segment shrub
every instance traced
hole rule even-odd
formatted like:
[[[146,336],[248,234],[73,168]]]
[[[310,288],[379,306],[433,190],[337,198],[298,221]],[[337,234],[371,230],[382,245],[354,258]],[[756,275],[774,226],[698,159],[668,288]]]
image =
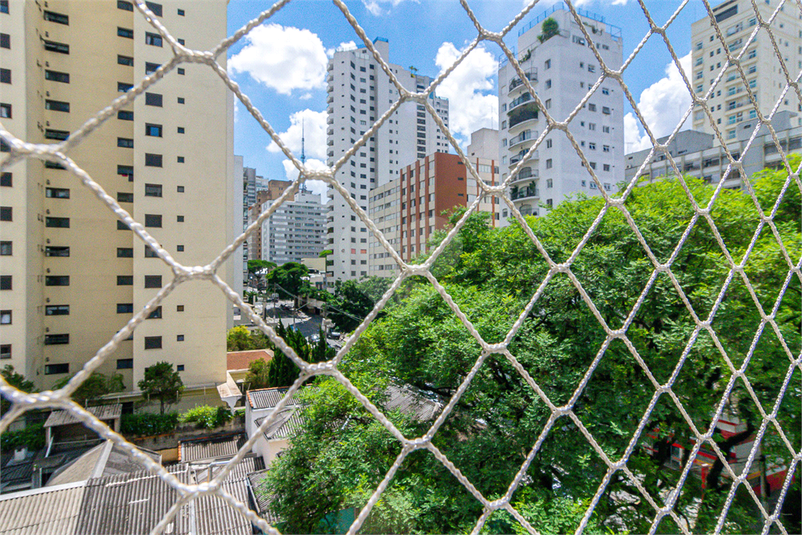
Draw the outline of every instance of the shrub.
[[[212,407],[212,406],[205,405],[193,408],[179,416],[180,423],[196,423],[199,427],[207,429],[212,429],[223,425],[234,418],[232,412],[225,406]]]
[[[179,421],[179,415],[175,411],[161,415],[152,413],[126,414],[121,417],[121,433],[126,436],[145,436],[162,434],[174,431]]]
[[[5,431],[0,438],[0,450],[9,451],[22,447],[26,447],[31,450],[37,450],[43,448],[45,444],[45,434],[43,424],[32,424],[20,430],[14,431]]]

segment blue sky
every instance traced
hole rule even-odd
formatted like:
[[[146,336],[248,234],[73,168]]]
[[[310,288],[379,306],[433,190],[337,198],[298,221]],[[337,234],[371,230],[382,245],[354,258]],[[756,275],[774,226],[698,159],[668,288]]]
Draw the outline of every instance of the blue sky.
[[[300,153],[301,116],[306,130],[306,158],[325,161],[325,61],[336,47],[350,43],[362,43],[335,4],[322,0],[294,0],[229,51],[229,72],[291,149]],[[405,67],[415,66],[420,73],[435,76],[478,34],[457,0],[355,0],[346,3],[369,38],[384,37],[390,41],[390,61]],[[670,134],[691,102],[675,67],[669,68],[670,57],[661,37],[653,34],[625,73],[624,79],[655,135]],[[451,123],[460,141],[465,141],[470,130],[484,126],[497,127],[495,61],[501,51],[494,43],[484,43],[484,48],[469,55],[461,69],[452,74],[438,93],[450,99]],[[245,164],[267,178],[285,178],[294,176],[284,155],[277,151],[266,134],[240,103],[237,109],[235,127],[235,153],[243,155]],[[625,59],[649,31],[647,20],[639,5],[632,0],[580,0],[579,7],[605,17],[608,22],[622,28]],[[492,31],[500,31],[524,6],[523,0],[468,0],[481,24]],[[690,24],[707,15],[701,0],[691,0],[668,29],[668,36],[679,58],[690,53]],[[272,6],[272,2],[253,0],[232,0],[229,5],[228,22],[230,34]],[[679,1],[659,0],[646,3],[655,24],[663,25],[678,7]],[[643,134],[632,115],[625,120],[627,152],[644,146]],[[538,3],[519,26],[520,27],[556,2],[552,0]],[[507,45],[516,46],[517,28],[508,33]],[[683,69],[689,75],[689,58]],[[625,113],[632,109],[625,101]]]

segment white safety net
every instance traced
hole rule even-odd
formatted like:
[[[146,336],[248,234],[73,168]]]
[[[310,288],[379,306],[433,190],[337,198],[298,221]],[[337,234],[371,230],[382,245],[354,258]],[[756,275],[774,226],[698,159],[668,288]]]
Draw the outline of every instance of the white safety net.
[[[656,497],[646,490],[638,473],[629,467],[630,457],[639,446],[658,400],[669,398],[695,438],[690,460],[694,460],[704,446],[723,462],[723,474],[733,482],[715,526],[716,533],[726,529],[727,514],[739,487],[745,488],[762,518],[762,533],[787,531],[778,519],[796,467],[802,459],[777,417],[786,392],[799,388],[799,374],[792,383],[795,370],[802,370],[802,355],[794,354],[777,323],[776,313],[793,279],[801,280],[800,259],[790,255],[773,220],[789,189],[802,189],[798,168],[791,168],[783,145],[771,123],[782,100],[790,96],[802,101],[797,73],[785,63],[772,31],[774,18],[784,9],[802,15],[802,4],[788,0],[765,19],[752,0],[756,24],[745,45],[731,53],[708,0],[703,2],[726,59],[716,72],[717,82],[705,93],[695,92],[666,33],[689,1],[682,2],[662,27],[652,19],[645,0],[638,1],[650,29],[619,70],[608,68],[572,1],[566,4],[601,67],[597,80],[567,117],[553,117],[504,40],[524,18],[543,7],[532,1],[500,33],[484,28],[466,0],[459,2],[478,33],[456,61],[420,93],[404,88],[342,0],[332,0],[398,91],[399,99],[328,170],[308,170],[216,60],[256,27],[268,21],[291,2],[280,1],[209,51],[193,50],[182,45],[141,0],[135,1],[136,9],[173,50],[173,58],[103,109],[60,144],[37,144],[18,139],[0,126],[0,136],[10,147],[10,153],[0,166],[0,171],[23,159],[37,159],[62,164],[145,243],[152,247],[175,275],[61,390],[26,394],[1,381],[0,391],[13,405],[0,421],[0,432],[28,410],[49,408],[67,410],[102,438],[109,439],[177,491],[180,498],[152,531],[163,534],[185,504],[204,495],[216,495],[266,533],[279,532],[221,485],[231,470],[251,449],[260,433],[256,433],[209,483],[185,484],[69,398],[71,393],[181,284],[198,279],[217,286],[229,301],[240,308],[302,371],[277,409],[262,423],[260,431],[272,425],[291,395],[312,376],[327,375],[341,383],[402,445],[400,453],[350,527],[349,533],[357,533],[405,460],[416,450],[428,450],[482,506],[483,512],[476,520],[474,533],[481,531],[495,511],[505,510],[530,533],[539,533],[538,523],[530,523],[513,505],[513,495],[527,477],[527,470],[549,434],[570,420],[607,468],[575,532],[583,532],[612,479],[626,477],[653,509],[652,534],[666,516],[685,534],[694,530],[674,507],[694,462],[685,462],[675,488]],[[300,178],[250,227],[206,266],[186,266],[175,259],[68,154],[120,110],[184,63],[200,63],[212,69],[300,172]],[[424,106],[487,196],[499,196],[548,266],[548,272],[502,342],[488,343],[431,271],[436,261],[461,230],[471,214],[478,210],[478,198],[423,264],[407,264],[335,175],[406,101]],[[774,205],[763,207],[747,179],[742,186],[761,216],[748,249],[740,259],[731,256],[711,213],[726,180],[720,180],[708,202],[700,205],[683,180],[679,180],[693,213],[686,230],[665,263],[659,260],[625,204],[637,186],[634,180],[615,196],[606,190],[571,131],[576,116],[605,79],[617,81],[653,146],[638,175],[654,157],[663,156],[679,178],[683,173],[666,147],[694,111],[704,110],[722,148],[728,145],[712,117],[709,101],[729,67],[736,69],[758,119],[746,149],[752,145],[761,126],[768,128],[788,176]],[[309,180],[322,180],[345,201],[399,266],[400,275],[331,361],[312,364],[303,361],[217,273],[236,251],[254,231]],[[481,45],[499,46],[543,114],[544,129],[527,154],[534,154],[548,134],[561,131],[570,141],[605,202],[568,259],[558,263],[549,256],[548,247],[530,227],[509,196],[508,187],[526,161],[525,157],[500,185],[492,186],[483,181],[427,98],[471,52]],[[481,348],[472,368],[464,370],[464,380],[424,435],[410,440],[337,368],[406,278],[425,276]],[[506,359],[552,413],[503,496],[491,500],[483,495],[432,440],[486,361],[494,356]],[[508,347],[555,277],[566,275],[607,336],[567,402],[558,406],[518,361]],[[571,267],[608,213],[622,214],[648,259],[649,280],[619,328],[607,323]],[[611,458],[575,412],[575,405],[603,358],[610,343],[623,342],[655,391],[622,456]],[[787,448],[788,473],[778,497],[769,507],[747,482],[747,475],[758,466],[758,448],[753,448],[742,471],[734,472],[713,436],[735,386],[740,380],[759,413],[760,426],[755,430],[755,445],[768,433],[776,434]],[[658,143],[624,80],[624,75],[649,39],[663,40],[693,101],[666,143]],[[695,325],[668,380],[658,381],[627,332],[658,277],[668,277]],[[707,316],[698,314],[673,269],[674,262],[696,225],[708,224],[730,270]],[[715,406],[708,426],[700,427],[690,416],[683,402],[672,389],[698,338],[704,334],[712,341],[729,369],[727,386]],[[732,281],[742,281],[762,319],[754,332],[743,333],[754,341],[740,366],[730,359],[712,323]],[[740,62],[749,44],[762,32],[767,33],[786,83],[780,99],[769,113],[759,109]],[[755,292],[745,267],[758,235],[772,233],[788,268],[772,308],[765,308]],[[787,356],[787,366],[776,373],[783,378],[775,404],[767,406],[754,391],[746,372],[760,337],[771,330]],[[737,156],[727,151],[727,172],[746,177],[743,162],[748,150]]]

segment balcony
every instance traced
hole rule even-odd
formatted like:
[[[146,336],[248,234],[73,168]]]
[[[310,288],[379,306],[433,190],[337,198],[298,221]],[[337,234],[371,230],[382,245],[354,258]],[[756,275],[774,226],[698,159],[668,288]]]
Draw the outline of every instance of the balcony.
[[[511,183],[515,183],[520,181],[539,178],[539,171],[536,169],[533,170],[531,167],[525,167],[512,179]]]
[[[333,95],[329,95],[326,100],[327,104],[329,104],[333,103],[334,99]]]
[[[538,108],[536,104],[532,102],[523,105],[514,110],[508,112],[509,120],[509,128],[511,129],[515,126],[524,123],[525,121],[536,120],[538,119]]]
[[[334,124],[334,118],[332,117],[328,117],[326,122],[330,125],[333,124]]]
[[[334,134],[334,129],[335,128],[331,127],[327,129],[327,135],[330,136]]]
[[[508,114],[514,110],[517,107],[523,104],[532,100],[532,95],[528,92],[524,93],[524,94],[510,102],[508,109]]]
[[[508,95],[517,89],[525,86],[521,78],[515,76],[510,82],[508,88]],[[525,78],[531,82],[537,82],[537,71],[533,70],[525,73]]]
[[[512,201],[531,198],[539,198],[539,192],[538,188],[533,185],[535,184],[531,184],[524,188],[520,188],[517,186],[512,186],[510,190],[510,197]]]
[[[329,83],[333,82],[334,79],[333,74],[329,74],[326,79],[327,83]]]
[[[333,106],[329,106],[327,109],[327,114],[331,115],[332,114],[334,113],[334,109]]]
[[[509,166],[511,167],[518,163],[526,157],[528,151],[524,148],[515,155],[510,158]],[[540,155],[536,149],[529,158],[531,160],[538,159]]]
[[[512,147],[523,142],[531,140],[537,138],[537,132],[530,130],[525,130],[519,135],[514,137],[509,140],[509,147]]]

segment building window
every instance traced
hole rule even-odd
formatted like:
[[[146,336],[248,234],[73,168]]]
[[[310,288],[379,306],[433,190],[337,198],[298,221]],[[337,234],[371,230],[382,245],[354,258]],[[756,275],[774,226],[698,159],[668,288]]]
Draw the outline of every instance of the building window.
[[[132,89],[133,88],[133,84],[128,83],[118,82],[117,87],[118,85],[118,92],[120,92],[124,93]]]
[[[154,2],[147,1],[146,4],[149,9],[153,12],[153,14],[159,17],[162,17],[163,13],[162,5]]]
[[[116,309],[118,314],[122,314],[133,313],[134,307],[135,306],[131,303],[119,303],[116,305]]]
[[[177,341],[179,342],[183,342],[184,340],[184,336],[183,334],[179,334],[178,336],[177,334]]]
[[[133,121],[134,117],[134,112],[132,111],[123,110],[119,110],[117,114],[117,118],[120,120]]]
[[[58,345],[69,344],[69,334],[50,334],[45,336],[44,341],[44,345]]]
[[[0,221],[9,221],[7,222],[13,221],[13,207],[0,206]]]
[[[133,39],[134,35],[134,33],[132,29],[131,29],[119,27],[117,29],[117,35],[121,37],[132,39]]]
[[[133,369],[133,358],[126,358],[124,359],[117,359],[117,369]]]
[[[177,12],[178,16],[185,16],[185,10],[183,9],[177,9]]]
[[[10,46],[10,35],[5,33],[0,33],[0,48],[8,49],[12,48]]]
[[[45,138],[59,141],[63,141],[69,138],[69,131],[50,129],[45,129]]]
[[[552,167],[552,159],[547,159],[546,162],[546,169],[551,169]]]
[[[69,73],[60,72],[56,71],[49,70],[45,70],[45,79],[51,81],[63,83],[70,83],[70,77]],[[9,78],[7,83],[11,83],[10,80],[10,70],[9,72]],[[0,69],[0,75],[2,75],[2,71],[6,69]]]
[[[65,188],[46,188],[46,198],[70,199],[70,190]]]
[[[161,66],[160,64],[150,62],[146,62],[145,67],[145,74],[148,75],[158,70]]]
[[[134,11],[134,9],[133,5],[130,1],[124,0],[117,0],[117,8],[122,10],[129,11]]]
[[[117,146],[123,148],[133,148],[134,146],[134,140],[129,138],[124,138],[118,137],[117,140]]]
[[[7,291],[12,290],[13,285],[12,282],[12,275],[0,275],[0,290]]]
[[[69,113],[70,109],[70,103],[61,101],[51,100],[49,99],[45,101],[45,107],[47,110],[63,112]]]
[[[176,69],[178,70],[177,71],[178,75],[185,75],[185,69],[180,67]]]
[[[148,245],[146,243],[145,248],[145,255],[144,253],[145,258],[158,258],[158,256],[157,252]]]
[[[132,286],[133,284],[133,276],[123,275],[118,275],[117,278],[117,285],[120,286]]]
[[[43,40],[44,50],[62,54],[69,54],[69,44],[61,43],[53,41]]]
[[[70,286],[70,276],[45,276],[45,286]]]
[[[184,193],[185,191],[185,187],[183,186],[177,186],[177,192],[180,193]]]
[[[145,44],[158,47],[163,47],[163,42],[162,37],[158,34],[151,33],[146,31],[145,38]]]
[[[12,348],[11,344],[3,344],[1,345],[0,346],[0,359],[11,359],[12,355]]]
[[[183,372],[185,369],[185,365],[181,364],[177,364],[179,365],[176,365],[176,371],[181,372]]]
[[[148,350],[151,349],[157,349],[162,348],[162,336],[151,336],[144,338],[144,349]]]
[[[177,127],[177,133],[180,134],[184,134],[185,132],[185,128],[183,127]]]
[[[126,66],[133,66],[134,64],[134,58],[132,57],[122,55],[118,55],[117,60],[118,64]]]
[[[180,104],[185,104],[185,98],[183,97],[177,97],[177,103]]]
[[[65,374],[69,373],[69,363],[62,363],[58,364],[45,364],[45,375]]]
[[[610,115],[611,114],[611,110],[609,107],[603,106],[602,109],[602,113],[606,115]]]
[[[66,246],[45,246],[45,257],[70,257],[70,248]]]
[[[178,215],[177,218],[177,222],[182,223],[184,222],[184,216],[182,215]]]
[[[0,175],[0,187],[12,187],[13,179],[13,174],[10,172],[2,172]]]
[[[120,258],[133,258],[133,248],[125,247],[118,247],[117,250],[117,257]]]
[[[177,305],[176,309],[178,313],[179,312],[183,312],[184,310],[184,305]]]
[[[45,308],[45,312],[46,316],[51,316],[70,315],[70,310],[69,305],[47,305]]]
[[[163,189],[162,185],[156,184],[145,184],[145,196],[158,197],[162,197],[162,193]]]
[[[162,125],[154,124],[145,124],[145,135],[153,137],[162,137]]]
[[[177,159],[177,163],[185,163],[185,157],[183,156],[178,156]]]
[[[149,93],[145,92],[145,104],[150,106],[163,107],[163,98],[162,94],[153,93]]]
[[[151,312],[147,317],[146,319],[161,319],[162,317],[162,308],[163,307],[159,306]]]
[[[4,68],[0,68],[0,83],[11,84],[11,70],[9,69]]]
[[[145,214],[145,227],[149,227],[160,228],[162,227],[162,216],[159,214]]]
[[[184,252],[184,245],[177,245],[177,252]]]
[[[8,325],[12,324],[12,311],[10,310],[0,310],[0,325]]]
[[[117,201],[120,202],[133,203],[134,201],[134,195],[133,193],[123,192],[118,192],[117,195]]]
[[[0,256],[12,256],[13,250],[13,241],[0,241]]]
[[[117,165],[117,174],[124,177],[128,178],[129,182],[133,181],[134,173],[133,166],[123,165]]]
[[[162,288],[162,277],[159,275],[146,275],[144,281],[144,288]]]
[[[12,118],[12,105],[10,104],[4,103],[0,103],[0,118]]]
[[[161,154],[155,154],[145,153],[145,166],[156,167],[163,167],[163,158]]]

